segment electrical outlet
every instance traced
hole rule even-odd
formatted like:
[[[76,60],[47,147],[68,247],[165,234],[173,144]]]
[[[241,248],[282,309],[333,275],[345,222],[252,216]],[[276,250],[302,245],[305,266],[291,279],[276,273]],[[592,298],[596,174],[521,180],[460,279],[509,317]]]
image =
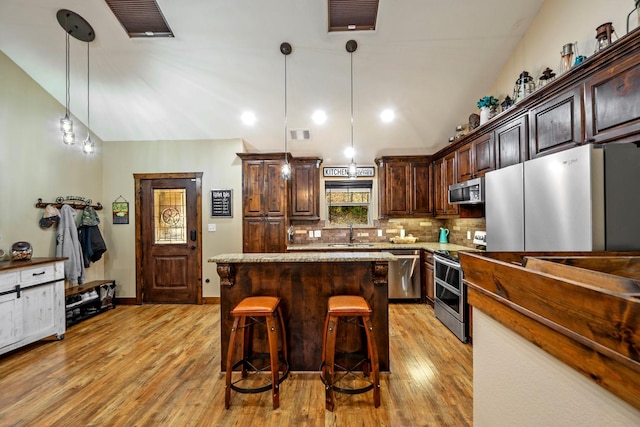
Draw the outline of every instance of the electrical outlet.
[[[471,232],[469,231],[467,231],[467,239],[470,240],[471,238]]]
[[[377,232],[378,237],[382,237],[383,235],[382,230],[380,229],[378,229]]]
[[[309,230],[309,231],[308,233],[310,238],[313,238],[314,237],[314,233],[313,230]]]

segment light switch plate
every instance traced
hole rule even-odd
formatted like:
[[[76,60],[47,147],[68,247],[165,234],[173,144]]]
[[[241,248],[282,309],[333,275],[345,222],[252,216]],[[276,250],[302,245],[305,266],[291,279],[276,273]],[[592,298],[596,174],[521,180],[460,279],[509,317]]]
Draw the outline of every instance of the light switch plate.
[[[314,233],[314,237],[318,237],[317,238],[321,237],[321,230],[315,230]]]
[[[211,232],[215,232],[216,230],[216,224],[208,224],[208,231]]]

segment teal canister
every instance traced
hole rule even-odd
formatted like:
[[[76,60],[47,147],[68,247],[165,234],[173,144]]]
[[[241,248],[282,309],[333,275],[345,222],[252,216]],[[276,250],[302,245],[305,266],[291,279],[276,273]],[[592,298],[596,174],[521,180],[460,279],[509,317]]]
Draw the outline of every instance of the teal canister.
[[[448,243],[448,236],[450,231],[446,228],[440,228],[439,243]]]

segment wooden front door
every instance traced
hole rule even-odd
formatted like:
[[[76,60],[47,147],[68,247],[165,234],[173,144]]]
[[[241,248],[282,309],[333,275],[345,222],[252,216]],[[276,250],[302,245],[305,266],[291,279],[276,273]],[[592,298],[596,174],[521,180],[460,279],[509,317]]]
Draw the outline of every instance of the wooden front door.
[[[201,189],[202,173],[173,173],[171,174],[134,174],[136,189],[136,303],[181,303],[202,304],[201,268]]]

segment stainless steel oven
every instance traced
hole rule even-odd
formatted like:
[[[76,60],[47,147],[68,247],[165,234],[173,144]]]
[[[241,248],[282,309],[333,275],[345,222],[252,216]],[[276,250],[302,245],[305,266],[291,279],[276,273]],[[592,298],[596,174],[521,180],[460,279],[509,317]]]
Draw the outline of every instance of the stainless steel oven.
[[[463,342],[468,342],[467,307],[466,288],[463,284],[463,274],[457,254],[437,250],[434,254],[434,308],[435,316]]]

